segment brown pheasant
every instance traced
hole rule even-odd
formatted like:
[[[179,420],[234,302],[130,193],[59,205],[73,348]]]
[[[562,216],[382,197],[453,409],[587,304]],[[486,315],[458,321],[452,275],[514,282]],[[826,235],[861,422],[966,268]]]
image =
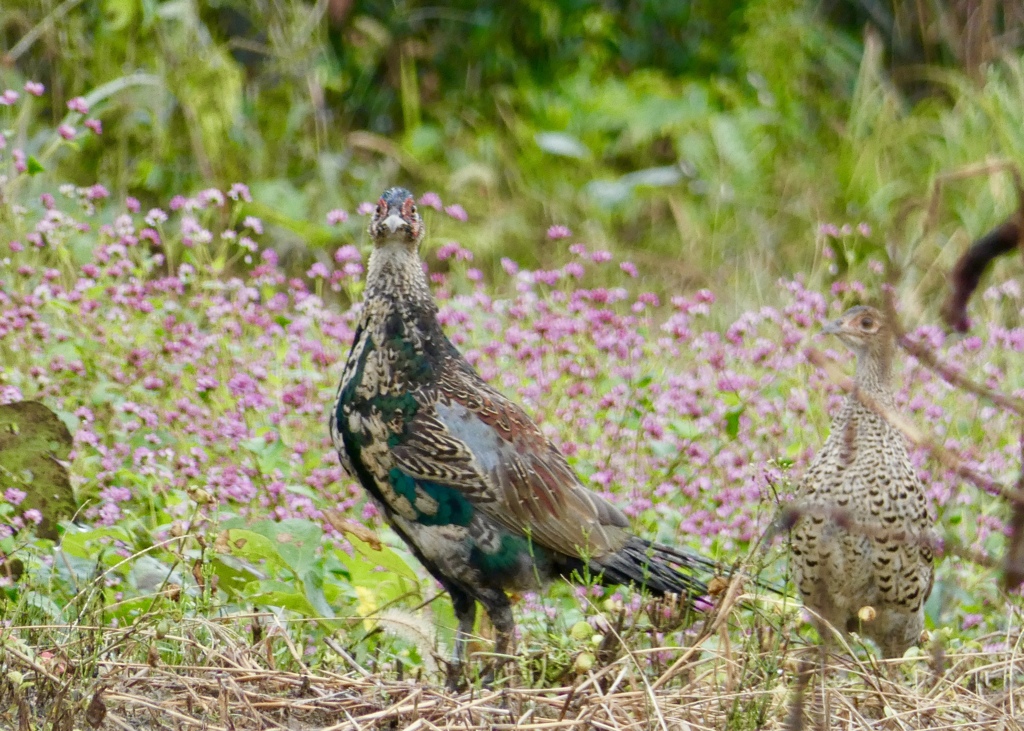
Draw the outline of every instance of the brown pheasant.
[[[458,623],[455,660],[449,682],[456,684],[474,628],[477,601],[484,607],[496,631],[495,653],[503,656],[512,650],[514,620],[507,592],[535,589],[554,578],[592,575],[605,584],[634,584],[658,595],[676,594],[689,599],[708,591],[698,575],[715,566],[709,559],[635,536],[625,515],[611,503],[586,489],[563,456],[521,408],[482,380],[442,331],[435,302],[418,252],[425,229],[410,191],[392,187],[382,194],[368,229],[375,248],[370,258],[361,316],[329,426],[343,466],[373,497],[395,531],[451,596]]]
[[[901,433],[877,412],[894,408],[891,369],[895,345],[893,332],[878,309],[857,305],[824,328],[824,332],[837,335],[857,356],[855,386],[831,427],[830,436],[805,473],[795,498],[799,517],[790,534],[796,581],[806,606],[837,629],[858,632],[876,641],[885,657],[899,657],[919,640],[924,621],[924,603],[932,588],[934,572],[930,533],[934,518],[922,484],[910,462]],[[857,615],[863,607],[874,608],[874,618],[869,610]],[[831,631],[819,625],[824,639]]]

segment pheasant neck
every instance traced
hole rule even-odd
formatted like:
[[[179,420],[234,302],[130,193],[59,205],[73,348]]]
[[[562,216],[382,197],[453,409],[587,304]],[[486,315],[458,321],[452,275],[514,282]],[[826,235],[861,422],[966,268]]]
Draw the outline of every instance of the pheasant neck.
[[[855,382],[859,389],[876,396],[890,398],[892,393],[891,376],[891,353],[883,353],[867,352],[858,357],[855,375]]]
[[[365,300],[383,299],[402,304],[435,308],[423,265],[415,249],[405,242],[394,242],[379,245],[374,248],[369,260],[365,294]]]

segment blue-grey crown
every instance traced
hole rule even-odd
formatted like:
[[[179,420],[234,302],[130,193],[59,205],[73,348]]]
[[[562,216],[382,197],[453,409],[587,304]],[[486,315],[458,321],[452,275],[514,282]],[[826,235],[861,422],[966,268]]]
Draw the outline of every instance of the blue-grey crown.
[[[407,189],[400,187],[391,187],[384,191],[381,197],[389,207],[394,206],[400,206],[409,198],[414,195]]]

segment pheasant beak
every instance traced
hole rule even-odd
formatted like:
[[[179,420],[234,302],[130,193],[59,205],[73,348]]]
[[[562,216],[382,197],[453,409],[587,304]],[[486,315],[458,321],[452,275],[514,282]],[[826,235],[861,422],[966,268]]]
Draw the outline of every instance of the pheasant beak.
[[[837,319],[829,322],[824,325],[821,331],[826,334],[839,334],[842,330],[842,326],[843,324],[841,319]]]
[[[381,225],[385,227],[393,234],[397,232],[401,228],[407,224],[398,212],[389,212],[388,215],[381,224]]]

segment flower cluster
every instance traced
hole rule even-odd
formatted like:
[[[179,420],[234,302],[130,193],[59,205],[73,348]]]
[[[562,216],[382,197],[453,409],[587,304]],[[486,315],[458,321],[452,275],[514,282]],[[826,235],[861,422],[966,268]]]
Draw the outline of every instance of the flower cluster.
[[[357,241],[350,242],[296,275],[282,267],[258,219],[244,212],[250,193],[244,185],[180,196],[145,212],[135,198],[116,203],[100,184],[84,188],[69,186],[12,208],[12,235],[0,244],[0,400],[40,399],[74,425],[73,470],[86,506],[79,519],[105,525],[135,520],[161,540],[190,509],[197,489],[211,498],[199,507],[213,530],[225,516],[321,519],[327,509],[364,521],[376,515],[361,489],[342,470],[327,434],[327,416],[359,313],[358,294],[364,269]],[[842,311],[865,285],[839,282],[826,295],[799,278],[780,282],[772,300],[731,319],[707,289],[666,299],[638,288],[643,281],[636,265],[581,243],[565,244],[562,266],[529,271],[507,258],[497,279],[487,283],[468,248],[451,241],[435,252],[449,267],[433,276],[445,330],[483,377],[521,403],[565,454],[586,485],[618,504],[649,537],[734,557],[762,534],[824,436],[842,393],[808,362],[804,351],[811,343],[838,358],[849,358],[837,343],[819,340],[819,322]],[[1016,429],[1008,415],[956,390],[908,357],[902,363],[897,404],[914,421],[927,425],[952,452],[983,473],[1007,481],[1020,469]],[[950,340],[936,326],[922,325],[912,335],[958,366],[995,384],[1021,383],[1024,328],[994,325],[965,340]],[[998,551],[1004,532],[1001,503],[970,488],[919,450],[912,457],[944,517],[970,515],[958,537],[976,551]],[[1019,313],[1024,303],[1019,287],[1005,286],[985,295],[990,305]],[[465,221],[466,211],[428,192],[420,204]],[[546,230],[549,247],[572,235],[565,226]],[[348,213],[339,208],[327,215],[331,225],[346,221]],[[88,113],[84,100],[73,100],[75,114]],[[20,495],[8,490],[3,499],[14,504]]]
[[[84,513],[87,520],[118,521],[142,492],[164,494],[199,484],[237,513],[315,516],[322,507],[361,507],[363,495],[341,474],[323,426],[359,308],[335,307],[313,291],[318,281],[346,287],[362,279],[359,249],[347,244],[297,278],[284,273],[272,249],[258,247],[260,221],[244,216],[236,229],[213,230],[211,213],[248,194],[241,186],[228,196],[211,189],[143,214],[125,209],[108,224],[95,223],[78,189],[22,218],[25,239],[10,241],[0,298],[0,342],[11,355],[3,370],[7,398],[41,398],[78,418],[76,463],[99,499]],[[452,241],[436,251],[453,265],[447,274],[435,274],[442,322],[482,375],[522,402],[566,453],[585,482],[672,540],[695,541],[730,552],[756,537],[774,516],[773,494],[785,492],[790,467],[797,476],[820,442],[840,394],[806,363],[804,348],[818,339],[818,322],[843,308],[843,301],[808,289],[798,281],[780,283],[780,304],[760,307],[717,329],[714,294],[705,290],[663,302],[656,294],[626,289],[633,266],[578,244],[561,269],[526,271],[509,262],[511,297],[496,296],[480,280],[480,271],[460,268],[472,252]],[[1016,464],[1012,443],[979,450],[949,409],[950,387],[910,362],[899,396],[900,406],[946,435],[947,445],[992,474],[1004,476]],[[998,327],[986,335],[948,344],[940,329],[922,326],[915,336],[947,351],[946,356],[999,382],[1005,376],[998,352],[1024,347],[1024,334]],[[937,503],[980,499],[918,453],[916,458]],[[222,276],[196,247],[216,241],[236,243],[238,271]],[[89,240],[90,257],[70,276],[53,266],[57,250]],[[622,287],[581,287],[589,272],[609,267],[626,271]],[[1002,528],[996,520],[977,522],[977,541]],[[988,421],[1000,415],[978,404],[978,418]],[[837,343],[820,342],[841,357]]]

